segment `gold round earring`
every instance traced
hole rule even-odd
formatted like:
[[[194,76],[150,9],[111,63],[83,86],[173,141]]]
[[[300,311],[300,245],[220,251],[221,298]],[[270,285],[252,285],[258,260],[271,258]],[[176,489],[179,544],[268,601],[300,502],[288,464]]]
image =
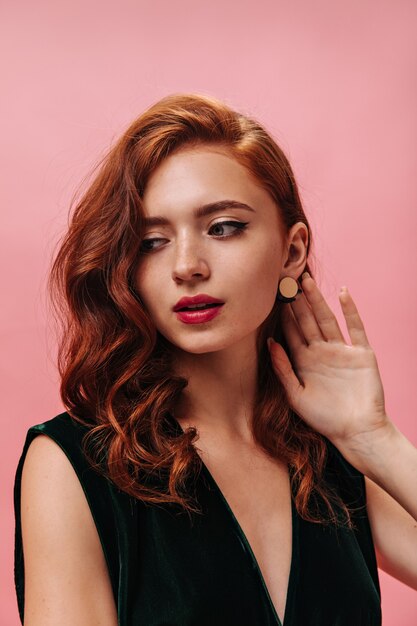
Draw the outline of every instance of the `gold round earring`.
[[[298,282],[290,276],[286,276],[279,281],[277,297],[280,301],[284,303],[288,303],[294,301],[298,294],[302,292],[302,290],[299,286]]]

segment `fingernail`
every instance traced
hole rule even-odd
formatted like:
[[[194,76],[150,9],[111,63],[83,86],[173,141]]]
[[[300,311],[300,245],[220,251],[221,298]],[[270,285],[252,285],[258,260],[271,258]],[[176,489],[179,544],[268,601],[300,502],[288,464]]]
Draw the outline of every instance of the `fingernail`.
[[[310,277],[310,275],[306,270],[301,276],[301,280],[305,280],[303,279],[308,278]]]
[[[275,342],[274,341],[272,337],[268,337],[267,342],[268,348],[270,349],[271,347],[271,343]]]

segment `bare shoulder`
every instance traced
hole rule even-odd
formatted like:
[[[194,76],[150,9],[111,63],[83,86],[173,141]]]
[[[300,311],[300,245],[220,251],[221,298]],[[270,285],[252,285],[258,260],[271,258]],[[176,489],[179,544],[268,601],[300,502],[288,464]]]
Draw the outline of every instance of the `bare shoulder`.
[[[76,623],[81,626],[93,623],[102,626],[117,626],[117,615],[107,567],[99,536],[84,492],[73,466],[65,453],[55,441],[46,435],[40,434],[29,445],[22,471],[21,494],[21,515],[22,535],[25,569],[25,626],[47,626],[58,623],[63,626]]]

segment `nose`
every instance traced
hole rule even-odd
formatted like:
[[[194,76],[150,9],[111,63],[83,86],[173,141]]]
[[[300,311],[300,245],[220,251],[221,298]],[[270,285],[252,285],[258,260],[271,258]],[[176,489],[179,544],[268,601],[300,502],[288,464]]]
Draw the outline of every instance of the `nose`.
[[[174,281],[188,281],[194,278],[207,278],[210,274],[209,266],[203,255],[203,250],[197,245],[190,242],[185,243],[177,245],[173,268],[172,277]]]

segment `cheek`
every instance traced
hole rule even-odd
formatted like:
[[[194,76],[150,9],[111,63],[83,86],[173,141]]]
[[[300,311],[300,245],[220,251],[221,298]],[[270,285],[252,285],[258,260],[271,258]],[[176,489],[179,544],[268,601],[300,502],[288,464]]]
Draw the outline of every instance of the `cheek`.
[[[248,305],[251,309],[255,308],[260,309],[268,309],[268,314],[271,309],[275,301],[278,285],[280,273],[280,265],[276,255],[266,255],[266,256],[251,258],[240,270],[240,281],[241,288],[248,297]]]
[[[163,284],[166,284],[166,277],[152,265],[143,262],[136,272],[136,287],[139,295],[142,301],[148,310],[153,313],[158,309],[158,302],[160,309],[161,299],[161,294],[164,294]]]
[[[256,326],[262,323],[269,315],[275,303],[277,290],[277,281],[268,278],[265,274],[262,278],[258,277],[255,279],[248,295],[244,316]]]

